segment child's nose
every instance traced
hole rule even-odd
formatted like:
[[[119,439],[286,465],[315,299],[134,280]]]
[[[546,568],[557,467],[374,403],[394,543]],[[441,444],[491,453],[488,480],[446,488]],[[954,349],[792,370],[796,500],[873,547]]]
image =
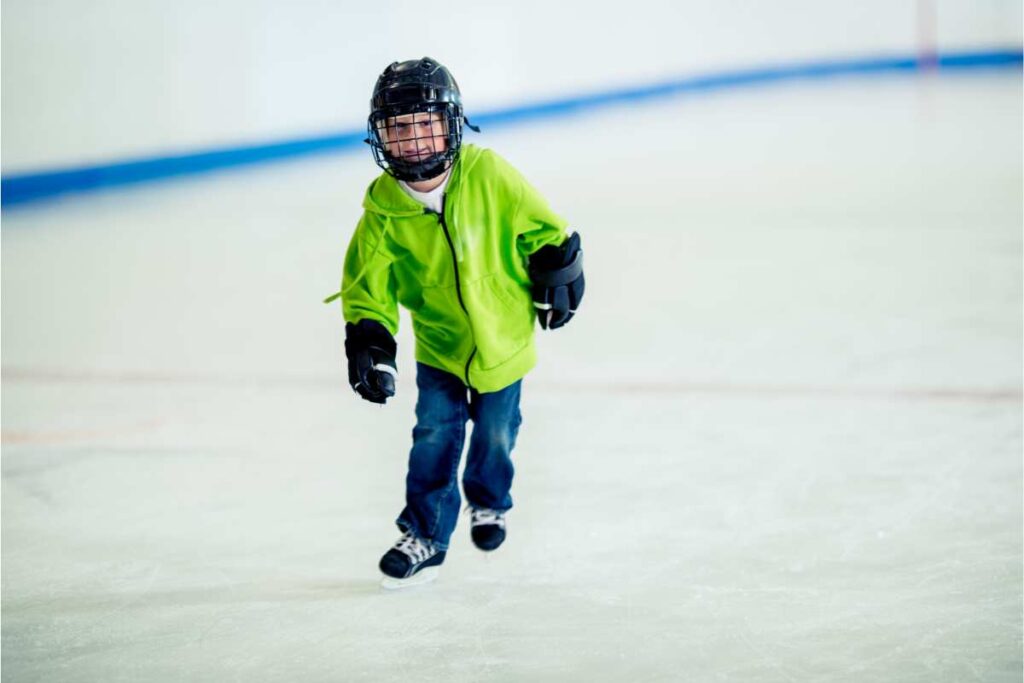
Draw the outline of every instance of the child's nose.
[[[408,138],[403,141],[406,146],[410,148],[416,148],[423,145],[429,144],[430,138],[414,133],[410,133]]]

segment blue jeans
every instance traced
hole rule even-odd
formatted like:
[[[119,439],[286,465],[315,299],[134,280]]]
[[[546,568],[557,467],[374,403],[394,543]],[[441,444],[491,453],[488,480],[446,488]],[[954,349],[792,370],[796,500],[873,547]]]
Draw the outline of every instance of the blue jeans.
[[[474,507],[505,511],[513,507],[510,492],[514,471],[511,457],[521,420],[519,407],[521,380],[497,392],[483,394],[467,388],[460,378],[446,372],[417,362],[417,388],[416,423],[406,482],[406,506],[396,521],[402,531],[411,530],[421,538],[430,540],[438,549],[446,550],[460,511],[461,501],[458,483],[458,470],[466,435],[467,419],[474,422],[462,483],[467,500]]]

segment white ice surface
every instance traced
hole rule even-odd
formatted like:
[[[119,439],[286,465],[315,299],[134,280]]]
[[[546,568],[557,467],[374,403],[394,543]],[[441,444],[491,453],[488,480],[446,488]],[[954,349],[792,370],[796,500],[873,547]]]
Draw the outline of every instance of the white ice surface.
[[[384,410],[358,400],[345,383],[339,312],[319,301],[334,290],[364,187],[376,172],[367,154],[333,156],[16,208],[3,214],[2,680],[23,681],[1021,681],[1022,492],[1021,453],[1021,81],[1013,73],[796,85],[641,105],[472,136],[510,158],[584,235],[589,291],[582,312],[566,330],[540,336],[541,363],[526,381],[508,542],[492,556],[474,551],[463,519],[437,583],[399,594],[381,592],[375,562],[395,539],[415,396],[409,320],[400,332],[399,395]]]

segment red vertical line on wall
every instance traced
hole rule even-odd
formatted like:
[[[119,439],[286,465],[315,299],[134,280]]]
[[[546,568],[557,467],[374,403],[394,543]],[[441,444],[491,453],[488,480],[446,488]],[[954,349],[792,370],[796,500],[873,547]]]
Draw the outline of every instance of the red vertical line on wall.
[[[915,7],[916,42],[915,48],[917,67],[924,78],[919,79],[915,89],[917,102],[916,111],[918,122],[923,126],[927,126],[931,120],[934,104],[933,100],[934,94],[933,82],[938,71],[937,0],[916,0]]]
[[[932,72],[936,70],[938,65],[937,26],[937,0],[916,0],[916,27],[917,37],[916,42],[919,67],[926,72]]]

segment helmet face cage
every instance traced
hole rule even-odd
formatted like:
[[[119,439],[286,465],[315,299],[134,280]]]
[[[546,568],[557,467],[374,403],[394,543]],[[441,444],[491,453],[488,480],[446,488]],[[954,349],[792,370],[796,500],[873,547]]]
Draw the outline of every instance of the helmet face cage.
[[[416,182],[433,178],[444,172],[457,157],[461,147],[462,131],[462,108],[451,102],[436,104],[426,104],[384,108],[372,112],[368,120],[368,139],[376,164],[399,180]],[[402,149],[420,153],[402,157]]]
[[[375,161],[384,170],[399,180],[419,181],[437,177],[455,161],[460,151],[464,118],[458,86],[446,68],[428,57],[390,64],[378,79],[371,99],[367,142],[371,147]]]

